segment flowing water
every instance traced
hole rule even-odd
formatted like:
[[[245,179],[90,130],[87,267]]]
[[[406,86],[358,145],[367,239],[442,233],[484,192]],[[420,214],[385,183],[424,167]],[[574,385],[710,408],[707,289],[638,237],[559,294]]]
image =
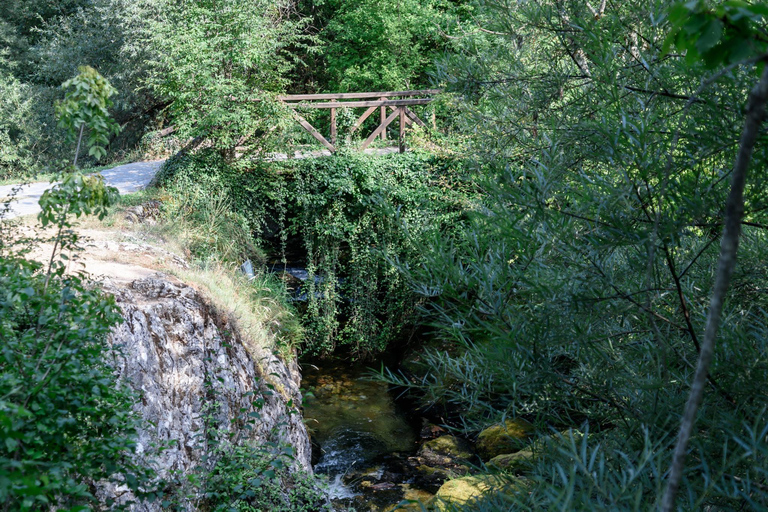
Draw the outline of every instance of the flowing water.
[[[324,363],[319,366],[303,364],[304,416],[315,450],[315,472],[328,477],[331,498],[338,505],[360,511],[388,511],[403,499],[426,499],[431,495],[418,489],[409,478],[406,461],[417,449],[418,427],[409,417],[405,408],[400,406],[386,384],[369,380],[370,368],[366,366],[338,363]]]

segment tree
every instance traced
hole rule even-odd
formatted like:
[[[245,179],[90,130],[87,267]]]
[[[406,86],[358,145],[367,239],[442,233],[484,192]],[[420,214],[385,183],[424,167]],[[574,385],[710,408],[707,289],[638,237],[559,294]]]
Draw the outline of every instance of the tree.
[[[105,186],[102,179],[70,175],[42,196],[39,219],[43,227],[52,227],[55,233],[48,242],[53,249],[45,265],[26,256],[29,244],[39,244],[42,239],[29,240],[0,218],[0,337],[3,341],[0,353],[0,499],[4,510],[84,510],[112,504],[99,501],[96,495],[97,483],[108,481],[128,487],[142,496],[152,476],[151,470],[141,467],[132,460],[139,417],[133,409],[135,398],[128,385],[116,381],[106,338],[111,328],[122,319],[114,300],[93,286],[83,273],[67,271],[71,256],[76,253],[78,237],[72,230],[71,216],[94,215],[103,217],[116,196],[116,190]]]
[[[109,98],[118,92],[94,69],[88,66],[78,67],[80,74],[62,84],[63,89],[69,89],[63,101],[56,103],[56,110],[59,121],[59,127],[67,130],[69,139],[77,139],[77,145],[74,158],[73,167],[76,167],[85,128],[90,128],[87,143],[89,150],[88,154],[98,159],[106,155],[105,147],[109,142],[110,135],[119,133],[119,125],[111,119],[108,109],[112,104]]]
[[[731,175],[741,135],[746,97],[755,80],[755,62],[764,58],[766,35],[763,6],[726,1],[722,15],[699,16],[708,9],[682,15],[687,33],[697,33],[678,54],[664,52],[671,15],[681,8],[668,1],[615,4],[542,0],[522,4],[490,3],[467,33],[461,54],[440,64],[441,77],[451,89],[466,96],[466,130],[473,135],[486,199],[478,201],[461,237],[437,240],[422,249],[428,261],[417,268],[401,265],[417,290],[432,301],[428,311],[446,344],[455,344],[458,356],[434,350],[425,362],[424,398],[432,403],[451,403],[475,429],[506,415],[534,419],[542,433],[587,424],[592,435],[567,442],[534,465],[531,492],[511,498],[521,509],[640,510],[661,505],[664,475],[672,459],[673,437],[695,370],[694,362],[705,349],[704,330]],[[759,291],[766,282],[761,261],[766,256],[765,199],[760,186],[768,161],[765,132],[757,130],[753,157],[754,178],[746,182],[740,263],[733,274],[732,293],[725,302],[714,361],[706,380],[707,394],[686,452],[691,463],[684,473],[678,504],[682,509],[765,507],[768,501],[764,486],[766,417],[763,412],[768,361],[764,350],[766,301]],[[491,510],[505,503],[503,496],[488,496],[472,510]]]
[[[421,2],[413,0],[393,1],[353,1],[342,0],[331,3],[333,13],[322,33],[326,45],[324,53],[327,60],[329,83],[333,89],[343,92],[352,92],[376,90],[405,90],[428,84],[428,72],[441,41],[434,22],[440,14],[435,2]]]
[[[148,83],[159,95],[168,100],[176,128],[182,135],[207,139],[228,156],[233,156],[235,146],[262,141],[266,135],[273,136],[281,133],[281,118],[285,116],[285,110],[273,97],[287,86],[286,74],[295,64],[291,48],[306,46],[310,41],[301,35],[302,20],[294,17],[292,4],[287,1],[275,2],[260,0],[244,3],[233,0],[192,0],[184,2],[167,2],[162,9],[162,18],[151,27],[153,34],[149,42],[155,49],[158,57]]]

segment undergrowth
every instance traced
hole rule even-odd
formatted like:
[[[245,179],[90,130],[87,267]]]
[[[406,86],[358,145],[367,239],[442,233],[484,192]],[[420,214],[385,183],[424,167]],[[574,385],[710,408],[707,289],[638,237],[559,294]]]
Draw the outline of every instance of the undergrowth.
[[[375,156],[341,152],[335,156],[277,162],[252,161],[230,164],[213,151],[203,151],[195,155],[183,155],[170,160],[156,179],[165,189],[165,212],[172,218],[195,219],[206,235],[196,243],[190,243],[190,250],[204,256],[207,250],[264,261],[268,259],[306,268],[308,277],[296,294],[305,304],[303,318],[306,331],[306,351],[323,354],[344,351],[356,358],[379,354],[411,333],[420,299],[414,294],[403,277],[390,263],[391,258],[417,263],[421,258],[416,241],[442,233],[449,237],[471,206],[472,186],[466,176],[464,163],[452,156],[421,153]],[[226,250],[225,239],[241,249],[240,253]],[[230,231],[224,231],[219,223],[226,221]]]

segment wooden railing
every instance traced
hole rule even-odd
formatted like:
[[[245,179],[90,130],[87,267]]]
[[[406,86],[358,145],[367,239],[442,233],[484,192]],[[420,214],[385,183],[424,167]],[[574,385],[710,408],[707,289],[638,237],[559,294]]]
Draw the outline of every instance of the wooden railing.
[[[316,139],[332,152],[336,152],[337,138],[337,129],[336,110],[340,108],[366,108],[365,112],[359,117],[351,129],[352,134],[376,111],[380,110],[380,124],[363,142],[361,149],[366,149],[378,136],[386,141],[386,129],[395,119],[399,117],[399,149],[401,153],[405,151],[404,137],[406,126],[415,123],[423,127],[427,125],[408,107],[428,104],[434,100],[432,96],[442,91],[436,89],[419,90],[328,94],[301,94],[280,96],[279,99],[292,108],[294,115],[299,123]],[[330,125],[330,141],[297,112],[296,108],[330,109],[331,120]],[[432,121],[434,127],[435,119],[433,113]]]

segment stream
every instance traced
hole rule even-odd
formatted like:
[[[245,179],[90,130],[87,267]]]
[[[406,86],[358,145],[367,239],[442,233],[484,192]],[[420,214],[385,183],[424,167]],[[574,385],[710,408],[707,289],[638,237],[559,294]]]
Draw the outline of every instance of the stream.
[[[302,364],[304,399],[304,418],[313,443],[313,463],[315,472],[328,478],[330,498],[339,509],[346,510],[381,512],[392,510],[403,500],[414,501],[408,506],[420,511],[416,500],[426,501],[433,495],[421,487],[410,470],[409,457],[413,456],[418,448],[420,419],[410,416],[406,407],[399,403],[386,384],[367,379],[372,370],[381,366],[334,362],[322,362],[314,364]]]

